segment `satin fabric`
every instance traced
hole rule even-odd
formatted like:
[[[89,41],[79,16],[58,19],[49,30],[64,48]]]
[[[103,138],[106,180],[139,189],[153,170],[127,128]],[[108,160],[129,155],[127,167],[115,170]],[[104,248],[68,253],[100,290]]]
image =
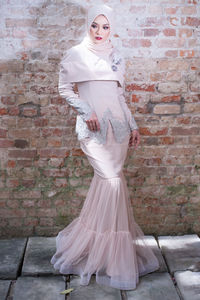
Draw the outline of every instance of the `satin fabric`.
[[[81,148],[87,157],[94,171],[94,176],[79,216],[74,219],[71,223],[58,233],[56,237],[56,253],[51,257],[51,262],[56,270],[63,274],[77,274],[81,277],[80,285],[88,285],[93,274],[96,275],[96,279],[97,283],[124,290],[135,289],[139,280],[139,276],[155,271],[159,268],[159,262],[155,255],[145,240],[144,234],[134,219],[132,207],[130,201],[127,185],[123,172],[123,166],[126,158],[129,140],[129,134],[125,137],[122,143],[117,143],[113,133],[111,122],[109,121],[105,144],[99,144],[92,137],[87,137],[80,140],[80,144]],[[86,47],[82,45],[78,45],[71,50],[65,62],[63,71],[66,76],[66,82],[78,82],[90,80],[115,80],[123,84],[123,76],[121,76],[121,64],[117,65],[117,70],[113,71],[108,62],[99,60],[99,56],[95,54]],[[114,113],[116,103],[109,100],[113,96],[106,93],[104,101],[109,101]],[[84,96],[89,98],[91,93],[89,90]],[[119,118],[122,114],[122,108],[119,108]],[[99,107],[99,114],[103,113]],[[117,94],[113,98],[118,99]],[[102,11],[98,9],[98,14]]]

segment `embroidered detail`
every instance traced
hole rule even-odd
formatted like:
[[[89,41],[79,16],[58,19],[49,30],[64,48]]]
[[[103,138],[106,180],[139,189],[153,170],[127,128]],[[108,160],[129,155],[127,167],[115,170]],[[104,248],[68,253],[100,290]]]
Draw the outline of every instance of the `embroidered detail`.
[[[93,139],[98,143],[101,144],[106,144],[106,140],[108,125],[109,120],[113,129],[114,136],[116,140],[118,143],[122,143],[127,135],[130,135],[130,127],[125,117],[125,121],[123,121],[114,118],[110,109],[107,109],[104,113],[102,118],[103,119],[99,120],[100,126],[100,131],[96,131],[94,132],[89,130],[86,123],[82,118],[81,116],[77,116],[76,128],[76,132],[78,135],[78,139],[80,140],[89,137]]]
[[[133,115],[132,114],[131,119],[129,124],[131,129],[131,130],[136,129],[138,129],[138,127],[135,120]]]
[[[68,103],[70,105],[76,109],[77,111],[82,117],[85,121],[88,120],[93,112],[93,111],[88,103],[82,100],[77,99],[79,98],[71,97],[67,97],[66,100]]]
[[[110,54],[111,64],[111,66],[112,70],[116,72],[118,69],[117,65],[121,64],[122,60],[122,58],[120,56],[119,52],[117,52],[116,50]]]

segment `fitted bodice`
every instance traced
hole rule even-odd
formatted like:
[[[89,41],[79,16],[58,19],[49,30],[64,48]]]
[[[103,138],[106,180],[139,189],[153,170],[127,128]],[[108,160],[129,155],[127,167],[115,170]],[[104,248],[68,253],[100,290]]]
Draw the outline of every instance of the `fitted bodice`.
[[[78,90],[80,99],[88,103],[92,110],[96,112],[100,125],[100,131],[93,131],[89,130],[85,121],[80,117],[82,116],[77,116],[76,131],[78,135],[78,139],[80,140],[86,137],[90,137],[94,139],[100,143],[105,143],[106,139],[109,122],[111,123],[114,136],[117,142],[121,143],[128,134],[130,134],[130,126],[125,113],[121,104],[118,89],[118,82],[114,80],[91,80],[77,83]]]
[[[91,108],[96,112],[98,119],[102,119],[104,115],[105,111],[111,111],[113,117],[122,121],[125,121],[125,116],[119,101],[118,88],[118,82],[116,81],[99,80],[95,80],[93,81],[88,81],[77,83],[80,98],[88,102]]]

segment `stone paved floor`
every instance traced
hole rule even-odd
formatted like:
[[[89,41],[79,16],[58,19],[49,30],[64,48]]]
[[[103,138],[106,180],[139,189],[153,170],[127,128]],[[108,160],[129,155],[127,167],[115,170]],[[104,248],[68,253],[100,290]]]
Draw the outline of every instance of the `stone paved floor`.
[[[157,240],[152,236],[146,236],[147,241],[154,251],[160,262],[160,269],[156,272],[140,277],[140,282],[135,290],[125,291],[107,287],[97,284],[93,274],[89,286],[81,286],[79,276],[71,275],[63,276],[53,269],[50,260],[55,251],[55,237],[35,237],[4,239],[0,239],[0,300],[55,300],[59,299],[82,300],[126,300],[200,300],[200,238],[195,234],[191,235],[175,236],[159,236]],[[62,290],[73,287],[74,289],[68,296],[60,294]]]

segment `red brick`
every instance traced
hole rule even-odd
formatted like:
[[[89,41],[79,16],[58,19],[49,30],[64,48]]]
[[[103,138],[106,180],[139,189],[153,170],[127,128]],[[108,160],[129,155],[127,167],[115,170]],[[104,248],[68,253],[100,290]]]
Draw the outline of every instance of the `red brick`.
[[[69,172],[67,168],[63,168],[61,169],[46,169],[42,170],[43,175],[47,177],[67,177],[69,174]]]
[[[32,199],[36,198],[37,199],[41,197],[41,191],[39,190],[27,190],[23,191],[23,190],[21,191],[13,192],[13,197],[17,199],[26,199],[26,198],[30,199],[34,198]]]
[[[13,160],[8,160],[7,167],[10,168],[14,168],[16,166],[16,162]]]
[[[72,156],[84,156],[85,155],[83,151],[80,149],[72,149]]]
[[[165,56],[168,57],[177,57],[178,55],[178,51],[176,50],[169,50],[165,52]]]
[[[181,98],[181,95],[173,95],[171,96],[166,96],[161,99],[161,102],[180,102]]]
[[[53,158],[53,157],[57,158],[61,158],[68,157],[70,153],[69,150],[65,149],[41,149],[38,151],[41,158]]]
[[[14,105],[16,102],[16,97],[14,96],[2,96],[1,98],[1,102],[5,105]]]
[[[176,30],[171,28],[167,28],[163,30],[163,34],[166,36],[176,36]]]
[[[195,56],[195,53],[197,53],[193,50],[180,50],[180,56],[183,57],[190,57],[190,58]]]
[[[48,125],[48,119],[42,118],[36,118],[38,119],[34,120],[34,125],[40,127],[44,127]]]
[[[190,15],[196,14],[197,12],[196,7],[194,6],[184,6],[186,7],[181,7],[181,14]]]
[[[159,35],[160,31],[161,30],[157,29],[152,28],[150,29],[144,29],[143,32],[144,30],[144,34],[145,38],[147,36],[155,36]]]
[[[170,15],[175,14],[176,14],[179,8],[178,6],[176,7],[165,7],[164,9],[165,13]]]
[[[19,113],[19,108],[17,107],[9,107],[8,114],[11,116],[17,116]]]
[[[9,140],[2,140],[1,138],[0,143],[0,148],[6,148],[14,146],[13,145],[13,141]]]
[[[20,158],[35,158],[37,155],[37,150],[9,150],[9,157]]]
[[[126,85],[126,91],[128,91],[128,92],[137,90],[138,91],[153,92],[155,91],[155,85],[151,85],[143,84],[139,85],[135,84],[128,84],[130,85]]]
[[[200,18],[192,17],[188,17],[185,19],[186,18],[182,18],[182,25],[186,25],[194,27],[196,27],[200,26]]]
[[[131,101],[135,103],[138,103],[140,98],[138,97],[140,96],[136,95],[132,94],[132,96]]]
[[[8,114],[8,110],[5,108],[0,108],[0,115],[7,115]]]
[[[43,137],[47,137],[54,136],[59,137],[57,136],[61,137],[62,135],[62,129],[58,128],[42,128],[41,133]]]
[[[190,124],[191,122],[191,117],[187,117],[182,116],[178,117],[177,116],[176,120],[178,124]]]
[[[37,116],[38,112],[37,113],[37,108],[25,107],[23,109],[23,116],[28,117],[30,117]]]
[[[156,130],[154,129],[152,133],[151,130],[152,129],[145,127],[141,127],[140,126],[139,131],[142,135],[154,136],[165,135],[168,133],[168,128],[165,128]]]
[[[61,147],[62,143],[62,141],[57,139],[48,139],[47,146],[47,147],[51,148],[52,147]]]
[[[31,167],[33,163],[32,164],[32,160],[17,160],[17,165],[21,167]]]
[[[52,218],[47,218],[43,217],[45,218],[41,217],[40,220],[40,226],[49,226],[53,227],[54,223],[54,219]]]
[[[7,130],[5,129],[1,129],[0,127],[0,138],[4,138],[7,137]]]
[[[200,132],[200,128],[196,127],[188,128],[176,127],[172,127],[171,130],[171,134],[174,135],[189,135],[187,136],[194,135],[198,135]]]
[[[174,144],[174,137],[160,137],[159,140],[159,144],[167,145]]]
[[[179,31],[179,37],[191,37],[193,33],[193,30],[188,28],[180,28]]]
[[[26,227],[31,226],[36,226],[40,223],[39,222],[38,218],[32,218],[34,217],[30,218],[24,218],[24,226],[28,226]]]
[[[175,48],[184,47],[185,40],[183,39],[159,39],[157,42],[157,46],[161,48]]]
[[[6,186],[9,187],[18,187],[20,184],[18,179],[8,179],[6,182]]]

